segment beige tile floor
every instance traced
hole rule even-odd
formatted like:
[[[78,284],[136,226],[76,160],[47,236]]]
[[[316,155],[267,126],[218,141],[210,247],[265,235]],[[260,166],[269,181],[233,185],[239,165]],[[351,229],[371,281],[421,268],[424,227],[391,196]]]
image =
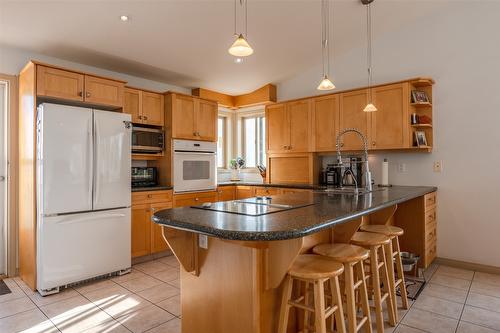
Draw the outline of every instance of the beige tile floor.
[[[180,333],[181,329],[180,315],[179,267],[174,257],[169,256],[133,266],[132,273],[119,277],[101,280],[67,289],[58,294],[45,297],[33,292],[17,277],[4,280],[12,290],[11,294],[0,296],[0,333],[21,332],[41,333],[62,332],[118,332]],[[429,282],[416,302],[412,302],[409,310],[399,309],[400,322],[397,327],[386,326],[386,332],[408,333],[435,332],[479,333],[500,332],[500,276],[436,265],[432,265],[425,273]],[[216,332],[198,332],[202,333],[218,333]]]

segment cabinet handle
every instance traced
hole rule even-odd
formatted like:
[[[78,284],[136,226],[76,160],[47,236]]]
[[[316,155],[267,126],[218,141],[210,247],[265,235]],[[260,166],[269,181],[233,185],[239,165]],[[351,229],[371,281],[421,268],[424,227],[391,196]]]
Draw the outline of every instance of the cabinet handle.
[[[342,143],[344,142],[340,143],[340,147],[344,147],[344,143]]]
[[[142,116],[140,115],[139,114],[138,119],[142,119]]]
[[[86,97],[88,97],[86,98],[91,97],[91,93],[90,92],[86,92]]]
[[[149,118],[146,116],[143,117],[145,121],[146,120]]]
[[[372,141],[372,145],[375,146],[376,146],[376,142],[374,141]]]
[[[199,198],[195,198],[195,201],[199,201]]]
[[[292,148],[292,146],[288,146],[288,149],[291,150]]]
[[[193,132],[193,136],[196,136],[197,134],[197,132]]]
[[[83,91],[80,91],[78,94],[79,97],[83,97]]]
[[[152,195],[150,194],[147,195],[148,198],[152,198]]]

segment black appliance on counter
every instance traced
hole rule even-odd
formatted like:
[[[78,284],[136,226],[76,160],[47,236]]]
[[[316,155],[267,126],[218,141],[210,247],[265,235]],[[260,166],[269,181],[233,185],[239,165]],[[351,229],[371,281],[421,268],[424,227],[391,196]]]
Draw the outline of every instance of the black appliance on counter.
[[[320,184],[325,185],[339,187],[350,186],[354,186],[357,181],[358,187],[364,186],[363,181],[363,165],[361,157],[344,157],[341,165],[336,164],[327,164],[326,168],[320,172]]]
[[[153,167],[131,167],[131,174],[132,188],[143,187],[151,187],[158,186],[158,181],[157,168]]]

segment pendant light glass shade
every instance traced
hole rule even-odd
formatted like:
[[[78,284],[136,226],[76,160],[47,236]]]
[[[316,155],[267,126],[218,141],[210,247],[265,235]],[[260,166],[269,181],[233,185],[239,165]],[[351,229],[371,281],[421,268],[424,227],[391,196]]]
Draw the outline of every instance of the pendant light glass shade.
[[[325,75],[321,82],[320,83],[317,88],[319,90],[331,90],[335,89],[335,86],[331,80]]]
[[[234,56],[239,57],[243,57],[251,55],[254,51],[253,50],[242,34],[239,34],[237,38],[230,48],[228,50],[229,53]]]
[[[373,105],[375,104],[370,103],[368,104],[367,104],[363,110],[365,112],[374,112],[379,110]]]
[[[328,77],[330,70],[330,52],[329,37],[330,21],[329,0],[321,0],[321,41],[322,63],[323,78],[317,88],[317,90],[323,91],[327,90],[331,90],[335,89],[335,85],[333,83]]]

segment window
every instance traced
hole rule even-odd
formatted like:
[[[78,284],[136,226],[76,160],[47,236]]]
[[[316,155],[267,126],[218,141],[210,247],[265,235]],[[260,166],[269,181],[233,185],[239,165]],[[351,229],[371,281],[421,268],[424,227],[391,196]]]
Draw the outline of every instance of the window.
[[[265,116],[254,116],[252,117],[246,117],[242,118],[242,145],[243,157],[246,162],[246,167],[253,168],[260,164],[264,165],[266,164],[265,143]]]
[[[218,130],[217,153],[217,167],[220,168],[225,168],[226,166],[226,135],[227,131],[226,126],[227,120],[226,122],[226,117],[218,117]]]

